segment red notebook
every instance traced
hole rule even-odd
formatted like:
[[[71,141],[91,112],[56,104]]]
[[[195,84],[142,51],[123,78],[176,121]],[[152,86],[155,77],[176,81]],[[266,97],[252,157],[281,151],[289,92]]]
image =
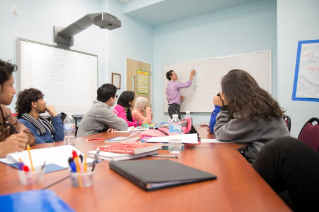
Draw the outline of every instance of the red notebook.
[[[111,152],[119,153],[134,154],[138,154],[151,151],[157,150],[162,148],[162,145],[159,143],[153,143],[133,142],[122,142],[124,143],[119,143],[107,145],[104,145],[99,147],[100,151]]]

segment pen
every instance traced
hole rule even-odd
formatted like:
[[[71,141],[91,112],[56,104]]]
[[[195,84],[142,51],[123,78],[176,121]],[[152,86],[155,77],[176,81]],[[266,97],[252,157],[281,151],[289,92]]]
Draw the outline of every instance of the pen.
[[[100,149],[99,148],[95,149],[97,150],[95,156],[93,163],[92,172],[93,172],[97,162]]]
[[[19,170],[22,171],[23,171],[23,167],[24,165],[21,161],[19,164]]]
[[[43,170],[45,166],[46,162],[46,160],[41,168],[41,170]]]
[[[74,149],[72,152],[72,158],[75,159],[73,158],[77,157],[77,153]]]
[[[70,164],[71,172],[75,172],[74,173],[76,172],[76,167],[75,162],[72,161]]]
[[[161,130],[158,128],[153,128],[159,131],[168,136],[168,133],[164,132],[166,131]]]
[[[151,155],[149,156],[156,157],[167,157],[174,158],[178,158],[178,156],[176,155]]]
[[[14,126],[8,121],[6,121],[6,124],[10,126],[11,130],[15,131],[13,132],[17,134],[18,133]]]
[[[31,168],[32,171],[34,171],[33,162],[32,161],[30,149],[30,145],[28,143],[27,148],[30,160]]]
[[[94,138],[90,139],[86,139],[86,141],[91,141],[104,140],[103,138]]]
[[[23,166],[23,170],[24,170],[27,182],[28,185],[31,185],[32,184],[32,180],[29,174],[29,167],[25,165]]]

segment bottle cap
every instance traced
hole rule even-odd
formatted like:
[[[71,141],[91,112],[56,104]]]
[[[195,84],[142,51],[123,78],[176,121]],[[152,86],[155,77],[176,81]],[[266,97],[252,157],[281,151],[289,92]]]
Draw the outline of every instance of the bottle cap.
[[[190,114],[190,111],[186,111],[186,114]]]
[[[67,116],[72,116],[72,113],[67,113]]]
[[[178,114],[173,114],[172,117],[174,118],[178,118]]]

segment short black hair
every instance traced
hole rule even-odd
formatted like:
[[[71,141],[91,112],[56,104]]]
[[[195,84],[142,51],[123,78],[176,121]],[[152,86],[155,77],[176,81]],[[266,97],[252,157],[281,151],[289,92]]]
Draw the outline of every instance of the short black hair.
[[[31,89],[26,89],[22,91],[20,91],[17,98],[16,107],[16,111],[18,114],[18,118],[20,118],[21,117],[23,113],[28,113],[31,111],[32,107],[32,102],[35,102],[40,99],[43,99],[44,95],[41,91],[35,88],[29,88]]]
[[[4,61],[0,59],[0,85],[2,86],[9,78],[12,74],[12,72],[16,71],[18,69],[17,65],[13,64],[9,62]]]
[[[173,75],[172,71],[173,72],[175,71],[171,70],[167,72],[166,75],[167,78],[170,82],[171,78],[172,74]]]
[[[116,88],[113,84],[107,83],[104,84],[98,88],[97,93],[97,100],[102,102],[106,102],[112,97],[114,98],[116,94],[117,89]]]

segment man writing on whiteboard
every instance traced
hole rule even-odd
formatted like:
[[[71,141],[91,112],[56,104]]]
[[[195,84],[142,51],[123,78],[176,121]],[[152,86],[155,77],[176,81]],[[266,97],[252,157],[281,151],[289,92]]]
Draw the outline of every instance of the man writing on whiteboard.
[[[168,111],[170,118],[172,118],[172,114],[178,114],[178,118],[181,119],[180,108],[181,101],[185,100],[184,99],[184,96],[180,96],[179,90],[182,88],[186,88],[191,86],[192,85],[193,75],[195,75],[196,71],[192,68],[190,75],[190,77],[188,81],[184,83],[180,82],[177,82],[177,74],[172,70],[171,70],[166,73],[166,76],[169,81],[169,82],[166,88],[166,97],[168,102],[169,108],[168,106]]]

